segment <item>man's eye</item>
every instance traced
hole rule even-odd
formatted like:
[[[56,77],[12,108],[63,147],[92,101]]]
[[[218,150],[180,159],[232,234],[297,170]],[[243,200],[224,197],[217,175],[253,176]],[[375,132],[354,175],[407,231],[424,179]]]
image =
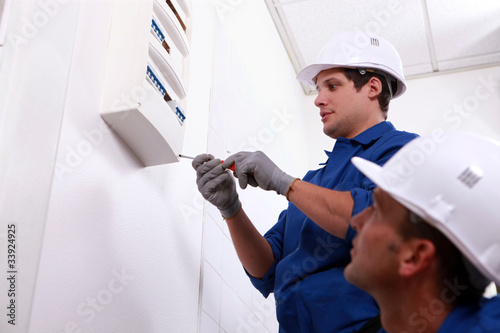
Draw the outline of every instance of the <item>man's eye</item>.
[[[337,84],[329,84],[328,88],[331,90],[335,89],[337,86]]]

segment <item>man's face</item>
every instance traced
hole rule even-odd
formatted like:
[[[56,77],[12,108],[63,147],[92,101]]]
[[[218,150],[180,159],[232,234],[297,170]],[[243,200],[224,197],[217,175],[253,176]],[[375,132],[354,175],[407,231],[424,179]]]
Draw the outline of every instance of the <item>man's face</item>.
[[[369,110],[366,103],[368,100],[366,96],[367,86],[363,86],[359,92],[355,88],[354,83],[345,76],[343,68],[335,68],[321,71],[316,78],[316,86],[319,94],[315,100],[315,104],[320,110],[321,121],[323,122],[323,132],[330,137],[335,138],[341,137],[350,138],[354,137],[365,129]]]
[[[408,210],[378,187],[373,193],[373,205],[357,215],[352,219],[351,224],[358,233],[353,242],[353,247],[351,251],[351,262],[346,268],[344,274],[348,281],[370,293],[380,291],[380,288],[392,288],[397,280],[400,254],[404,241],[399,231],[399,223],[407,223]]]

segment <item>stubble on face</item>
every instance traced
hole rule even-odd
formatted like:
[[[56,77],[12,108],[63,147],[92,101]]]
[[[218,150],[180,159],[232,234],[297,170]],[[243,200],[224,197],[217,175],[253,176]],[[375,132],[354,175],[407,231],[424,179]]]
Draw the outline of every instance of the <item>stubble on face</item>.
[[[360,133],[357,129],[361,127],[364,122],[366,117],[364,108],[360,99],[360,95],[354,86],[354,82],[348,79],[341,68],[335,68],[320,72],[317,77],[317,87],[319,95],[315,102],[316,106],[320,109],[320,115],[326,112],[326,117],[322,118],[324,134],[332,138],[337,139],[338,137],[351,138]]]
[[[394,209],[394,205],[400,205],[386,193],[377,188],[374,192],[374,205],[368,208],[357,216],[353,218],[353,226],[359,231],[353,242],[353,255],[350,263],[346,268],[344,273],[347,280],[351,283],[369,292],[373,290],[380,290],[380,288],[391,287],[392,280],[397,279],[397,275],[399,263],[399,254],[404,241],[399,231],[399,223],[404,223],[404,214],[402,215],[406,210],[401,206]]]

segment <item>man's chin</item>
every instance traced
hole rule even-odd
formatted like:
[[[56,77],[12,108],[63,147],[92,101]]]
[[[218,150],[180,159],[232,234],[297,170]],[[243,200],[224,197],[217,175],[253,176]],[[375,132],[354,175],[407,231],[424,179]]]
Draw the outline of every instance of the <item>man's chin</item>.
[[[357,286],[357,287],[362,289],[359,278],[361,277],[362,279],[363,274],[356,271],[356,267],[351,262],[345,267],[344,272],[344,277],[347,281],[353,285]]]
[[[323,133],[327,136],[331,138],[336,140],[338,137],[338,135],[337,135],[330,130],[328,130],[325,126],[323,129]]]
[[[345,267],[344,272],[344,276],[346,280],[352,284],[353,282],[351,281],[352,277],[352,263],[350,263]]]

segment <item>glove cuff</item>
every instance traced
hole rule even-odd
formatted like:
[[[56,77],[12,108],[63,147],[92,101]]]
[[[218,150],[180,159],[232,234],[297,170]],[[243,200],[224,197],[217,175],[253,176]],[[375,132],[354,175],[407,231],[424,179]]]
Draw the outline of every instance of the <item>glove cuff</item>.
[[[283,172],[280,176],[279,179],[278,185],[276,191],[279,194],[286,196],[292,183],[297,179]]]
[[[237,196],[236,199],[234,203],[229,207],[228,208],[220,209],[220,212],[224,220],[227,220],[233,217],[238,213],[241,208],[242,207],[241,202]]]
[[[291,189],[292,190],[293,188],[293,184],[296,182],[294,181],[301,180],[300,178],[296,178],[294,179],[293,179],[289,186],[285,195],[286,199],[289,200],[288,196]]]

